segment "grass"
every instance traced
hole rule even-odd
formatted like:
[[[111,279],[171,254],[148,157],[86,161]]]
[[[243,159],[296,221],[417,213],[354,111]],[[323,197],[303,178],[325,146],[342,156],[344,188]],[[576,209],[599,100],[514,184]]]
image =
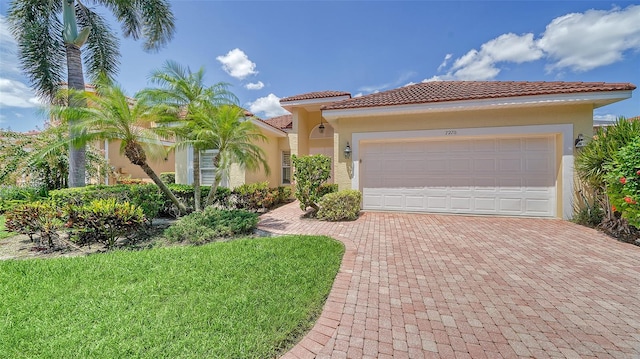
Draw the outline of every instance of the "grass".
[[[244,239],[192,247],[170,247],[139,251],[116,251],[104,254],[70,258],[0,261],[0,357],[21,358],[55,357],[128,358],[265,358],[277,356],[310,328],[321,309],[338,270],[344,249],[341,243],[327,237],[313,236],[286,236],[277,238]]]
[[[6,238],[13,236],[13,233],[7,231],[5,225],[5,217],[2,215],[0,215],[0,240]]]

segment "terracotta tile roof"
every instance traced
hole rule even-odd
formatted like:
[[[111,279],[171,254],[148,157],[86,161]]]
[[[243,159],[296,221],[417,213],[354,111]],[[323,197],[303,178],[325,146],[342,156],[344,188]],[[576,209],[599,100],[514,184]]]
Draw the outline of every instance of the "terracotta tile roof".
[[[632,83],[579,82],[516,82],[494,81],[435,81],[411,85],[396,89],[363,96],[337,102],[322,107],[323,110],[375,107],[414,104],[446,102],[466,100],[502,98],[524,96],[581,93],[609,91],[632,90],[636,88]]]
[[[293,117],[291,114],[286,114],[284,115],[267,119],[263,120],[262,121],[272,126],[273,127],[283,130],[290,129],[292,129]]]
[[[351,97],[350,92],[338,91],[321,91],[317,92],[312,92],[293,96],[280,99],[281,104],[283,102],[315,99],[329,98],[334,97],[347,96]]]

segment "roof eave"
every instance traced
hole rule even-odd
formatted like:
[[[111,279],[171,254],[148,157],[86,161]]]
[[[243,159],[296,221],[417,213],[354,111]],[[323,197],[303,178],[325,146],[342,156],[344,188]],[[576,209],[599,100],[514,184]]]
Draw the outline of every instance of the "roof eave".
[[[268,124],[263,121],[258,119],[252,118],[251,121],[261,129],[266,131],[267,132],[272,134],[277,137],[286,137],[287,135],[285,131],[276,128]]]
[[[546,105],[561,105],[583,103],[591,103],[596,108],[631,98],[633,90],[625,90],[621,91],[608,91],[581,93],[525,96],[519,96],[499,98],[469,100],[438,102],[415,104],[384,106],[337,109],[326,109],[322,111],[323,117],[328,120],[349,117],[359,117],[375,115],[393,115],[430,112],[443,112],[465,110],[488,109],[515,107],[528,107]]]
[[[289,101],[280,101],[280,105],[288,111],[292,113],[292,109],[298,107],[302,107],[306,109],[313,109],[318,110],[321,106],[345,100],[352,98],[348,95],[343,95],[341,96],[336,96],[310,99]]]

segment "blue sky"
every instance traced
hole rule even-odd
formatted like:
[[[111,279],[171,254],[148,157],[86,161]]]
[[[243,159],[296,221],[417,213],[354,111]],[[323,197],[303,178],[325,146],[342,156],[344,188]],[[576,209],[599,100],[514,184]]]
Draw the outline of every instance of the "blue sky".
[[[148,86],[147,78],[150,72],[161,67],[166,60],[173,60],[194,70],[203,66],[206,70],[208,83],[227,82],[245,107],[264,119],[285,113],[277,104],[280,98],[313,91],[332,90],[349,91],[353,97],[429,80],[579,81],[630,82],[640,87],[640,1],[273,1],[210,1],[173,0],[172,5],[177,20],[175,37],[165,48],[153,53],[144,53],[140,42],[124,39],[121,43],[120,69],[117,80],[130,95]],[[0,0],[0,128],[25,131],[44,126],[44,117],[25,77],[20,73],[15,44],[7,28],[6,19],[9,1]],[[640,116],[640,90],[636,90],[630,99],[595,110],[594,117],[600,119]],[[121,34],[120,26],[114,23],[112,29]]]

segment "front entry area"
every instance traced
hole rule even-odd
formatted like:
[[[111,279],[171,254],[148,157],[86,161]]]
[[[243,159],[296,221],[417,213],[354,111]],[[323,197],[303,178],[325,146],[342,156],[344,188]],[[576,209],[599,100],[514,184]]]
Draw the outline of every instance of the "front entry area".
[[[511,216],[555,217],[557,210],[556,144],[554,135],[531,135],[524,137],[520,136],[452,138],[374,140],[360,141],[360,188],[363,193],[363,209],[370,210],[506,215]]]

